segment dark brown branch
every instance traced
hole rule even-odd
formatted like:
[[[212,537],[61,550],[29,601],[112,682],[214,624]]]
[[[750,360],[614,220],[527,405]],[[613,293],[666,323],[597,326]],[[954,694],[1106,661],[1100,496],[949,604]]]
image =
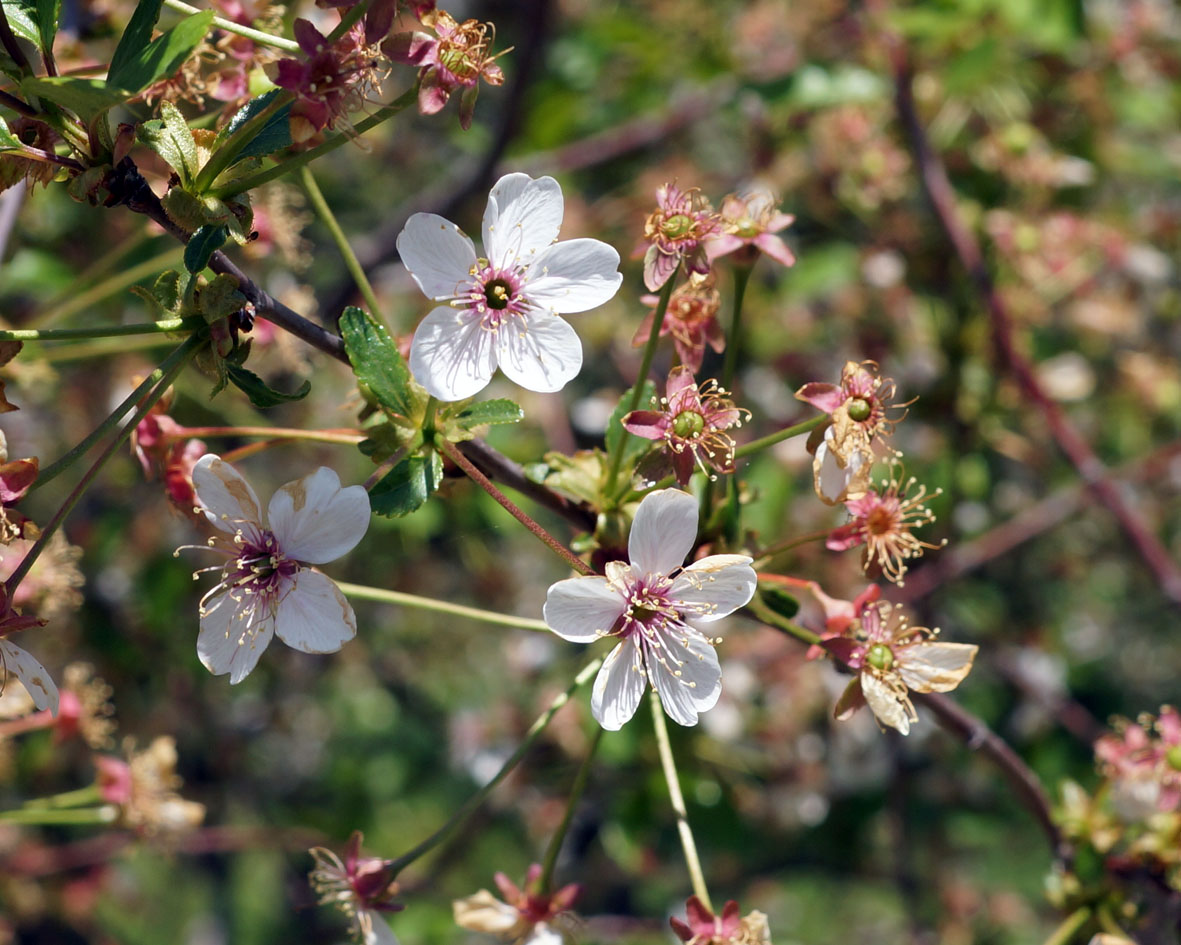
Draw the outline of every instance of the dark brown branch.
[[[0,104],[13,110],[27,117],[34,117],[38,115],[38,111],[19,98],[5,91],[0,90]]]
[[[978,242],[959,218],[954,191],[941,160],[934,151],[918,117],[912,89],[913,72],[900,41],[893,46],[896,109],[909,138],[924,189],[940,225],[992,320],[994,341],[1000,360],[1007,366],[1024,394],[1043,416],[1055,441],[1095,496],[1112,513],[1154,577],[1162,593],[1175,605],[1181,605],[1181,572],[1155,534],[1146,525],[1107,475],[1105,466],[1068,419],[1058,404],[1047,395],[1037,378],[1032,364],[1017,348],[1011,316],[990,275]]]

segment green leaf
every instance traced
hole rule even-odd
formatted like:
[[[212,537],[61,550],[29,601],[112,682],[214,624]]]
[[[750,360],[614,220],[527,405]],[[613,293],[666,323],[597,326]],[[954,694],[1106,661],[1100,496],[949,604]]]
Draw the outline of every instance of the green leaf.
[[[300,400],[307,396],[311,389],[310,381],[306,380],[297,390],[290,394],[281,392],[269,387],[257,375],[245,368],[231,364],[227,364],[228,379],[236,386],[247,394],[253,406],[260,409],[267,409],[281,404]]]
[[[624,468],[650,449],[650,441],[637,437],[627,435],[620,421],[628,413],[627,406],[631,401],[633,388],[626,391],[609,419],[605,434],[605,444],[608,456],[613,457],[616,451],[622,447],[624,451],[619,468]],[[650,409],[656,394],[655,384],[649,380],[644,383],[637,409]]]
[[[405,458],[374,486],[369,494],[371,508],[375,514],[390,517],[402,517],[420,508],[437,488],[442,478],[443,466],[440,456],[431,450],[426,456],[415,455]]]
[[[133,52],[117,69],[113,63],[108,75],[108,83],[135,93],[160,79],[171,77],[192,53],[208,33],[214,14],[210,9],[188,17],[144,47]]]
[[[776,614],[786,619],[792,619],[799,610],[799,602],[793,595],[778,587],[762,587],[759,592],[764,603]]]
[[[2,4],[4,13],[12,31],[17,37],[24,39],[36,46],[40,46],[40,32],[37,25],[37,8],[35,0],[0,0]]]
[[[34,95],[71,110],[88,123],[103,112],[128,100],[131,96],[128,92],[110,85],[102,80],[65,76],[51,77],[30,77],[23,80],[20,85],[26,95]]]
[[[165,101],[161,103],[162,118],[143,122],[138,129],[138,139],[157,153],[178,175],[183,186],[187,186],[199,171],[199,158],[192,134],[183,116],[171,102]]]
[[[61,0],[37,0],[36,5],[37,24],[39,32],[40,48],[48,54],[52,53],[53,42],[57,31],[61,5]]]
[[[198,273],[206,267],[212,254],[222,246],[227,241],[228,231],[225,226],[215,226],[205,225],[198,228],[193,234],[185,248],[184,255],[184,263],[187,270],[193,273]]]
[[[236,162],[251,157],[262,157],[291,145],[292,141],[290,134],[290,103],[276,111],[251,140],[239,153]],[[282,89],[274,89],[265,94],[251,100],[236,113],[228,124],[219,133],[214,145],[214,151],[239,129],[270,105],[278,95],[282,93]]]
[[[524,416],[523,409],[513,401],[506,399],[497,399],[469,404],[455,415],[455,420],[460,427],[467,430],[483,425],[509,424],[519,422]]]
[[[350,305],[342,314],[339,325],[348,356],[358,380],[366,385],[381,405],[406,418],[412,415],[415,403],[410,387],[411,379],[410,373],[396,346],[384,328],[364,310]]]
[[[113,54],[108,71],[108,79],[115,83],[115,76],[126,67],[129,62],[149,46],[154,28],[162,8],[163,0],[140,0]]]
[[[9,150],[21,150],[21,142],[12,134],[3,118],[0,118],[0,151]]]

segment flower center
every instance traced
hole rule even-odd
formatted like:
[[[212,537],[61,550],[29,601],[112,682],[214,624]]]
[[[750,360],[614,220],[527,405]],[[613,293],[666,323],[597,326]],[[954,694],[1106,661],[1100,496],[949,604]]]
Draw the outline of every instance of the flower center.
[[[692,217],[685,214],[674,214],[663,221],[661,225],[661,230],[664,236],[671,239],[679,239],[684,237],[691,231],[694,222]]]
[[[266,530],[257,539],[249,541],[243,546],[240,554],[226,568],[226,583],[231,587],[231,594],[238,592],[248,595],[257,595],[266,603],[273,603],[278,591],[281,578],[295,573],[299,568],[298,563],[288,558],[279,547],[277,540],[272,532]]]
[[[502,310],[508,306],[512,295],[512,287],[504,278],[495,278],[485,284],[484,289],[486,301],[491,309]]]
[[[1181,745],[1174,745],[1169,748],[1165,754],[1166,761],[1170,767],[1181,772]]]
[[[690,410],[685,410],[677,414],[674,418],[672,424],[673,433],[679,438],[688,439],[696,438],[703,432],[705,425],[705,419],[701,413]]]
[[[890,670],[895,661],[894,655],[889,647],[883,644],[875,644],[869,648],[865,658],[865,662],[875,669],[882,671]]]
[[[465,288],[464,292],[454,304],[473,310],[481,316],[482,327],[493,331],[499,328],[510,316],[526,314],[527,301],[521,294],[525,281],[520,271],[510,268],[498,269],[482,258],[470,270],[471,281]]]
[[[885,506],[877,506],[868,513],[865,522],[866,532],[878,536],[888,534],[893,531],[895,526],[894,517]]]
[[[740,219],[733,224],[735,234],[745,239],[753,239],[762,233],[762,227],[754,220],[748,216]]]
[[[847,408],[848,414],[853,421],[862,422],[870,418],[872,410],[871,404],[865,398],[854,398],[848,402]]]

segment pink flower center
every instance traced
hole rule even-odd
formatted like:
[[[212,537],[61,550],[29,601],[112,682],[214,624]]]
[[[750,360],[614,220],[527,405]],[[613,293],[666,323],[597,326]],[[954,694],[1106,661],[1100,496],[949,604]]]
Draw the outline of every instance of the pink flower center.
[[[667,593],[671,583],[667,578],[657,577],[650,582],[644,579],[637,580],[627,588],[626,595],[629,605],[615,634],[622,637],[627,637],[638,631],[642,632],[650,636],[653,632],[670,624],[680,623],[681,615],[668,599]]]
[[[272,607],[277,602],[279,591],[284,579],[296,573],[300,565],[283,553],[272,531],[264,530],[255,538],[244,541],[239,555],[231,562],[226,565],[223,582],[232,597],[238,599],[239,595],[257,598],[256,606]]]
[[[524,279],[519,271],[510,269],[498,269],[486,263],[482,268],[478,264],[471,269],[472,281],[462,305],[480,315],[482,327],[491,330],[499,329],[511,316],[523,316],[528,308],[527,301],[522,294]]]

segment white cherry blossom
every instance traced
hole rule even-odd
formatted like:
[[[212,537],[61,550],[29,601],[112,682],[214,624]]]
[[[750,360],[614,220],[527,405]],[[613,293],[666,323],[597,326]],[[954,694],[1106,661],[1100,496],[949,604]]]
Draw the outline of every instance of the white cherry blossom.
[[[556,242],[563,215],[563,198],[559,184],[549,176],[534,180],[522,172],[503,176],[491,190],[483,220],[484,257],[478,257],[473,241],[451,222],[436,214],[412,214],[396,241],[401,259],[425,295],[442,304],[427,315],[413,337],[409,360],[413,374],[432,396],[447,402],[473,396],[488,384],[498,365],[515,384],[540,393],[560,390],[582,367],[582,348],[576,332],[559,315],[583,312],[604,304],[616,294],[622,282],[617,251],[604,242],[588,238]]]
[[[607,564],[606,575],[566,579],[549,587],[543,619],[557,635],[574,642],[589,643],[606,636],[620,640],[607,657],[592,687],[592,714],[606,730],[619,730],[634,714],[649,680],[656,689],[667,715],[686,727],[697,724],[699,713],[713,707],[721,694],[720,665],[711,640],[687,621],[706,623],[725,617],[752,600],[758,582],[749,556],[729,554],[709,556],[683,567],[696,539],[699,506],[692,495],[675,490],[660,490],[645,496],[636,514],[629,539],[629,564],[617,561]]]
[[[249,483],[215,454],[205,454],[193,469],[193,484],[203,512],[216,531],[207,548],[226,557],[226,564],[202,570],[221,571],[221,581],[202,598],[197,649],[201,661],[215,676],[229,673],[232,685],[240,682],[254,667],[275,633],[291,647],[309,653],[333,653],[356,634],[355,613],[337,586],[319,571],[304,566],[332,561],[355,548],[369,526],[370,506],[363,486],[342,487],[336,473],[325,466],[280,488],[271,499],[264,520],[259,501]]]

